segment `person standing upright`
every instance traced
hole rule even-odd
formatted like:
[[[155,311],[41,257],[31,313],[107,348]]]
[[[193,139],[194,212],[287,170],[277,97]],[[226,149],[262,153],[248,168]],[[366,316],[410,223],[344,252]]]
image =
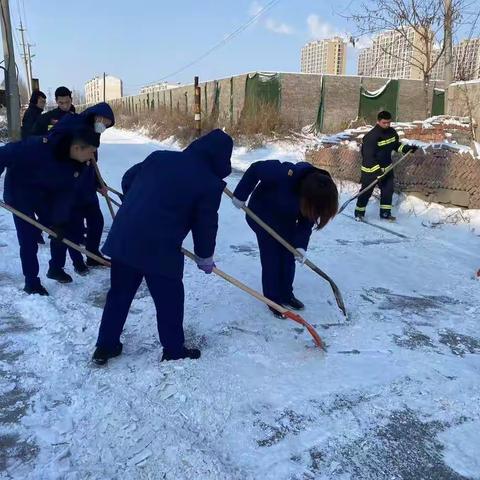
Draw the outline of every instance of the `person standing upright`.
[[[21,129],[22,141],[32,135],[32,131],[35,123],[41,115],[45,107],[46,103],[46,95],[39,90],[35,90],[32,94],[30,100],[29,105],[24,114],[22,121],[22,125]]]
[[[400,143],[398,134],[395,129],[391,127],[392,117],[391,113],[386,111],[381,111],[377,117],[377,122],[374,128],[365,135],[361,149],[362,158],[361,175],[361,189],[364,189],[375,180],[384,173],[385,169],[391,165],[392,161],[392,152],[395,151],[405,155],[410,151],[415,152],[418,147]],[[391,171],[377,183],[381,191],[380,212],[380,218],[386,220],[395,221],[396,219],[392,214],[392,202],[394,190],[394,173]],[[374,187],[358,197],[355,213],[355,218],[360,221],[364,218],[368,202],[373,192]]]

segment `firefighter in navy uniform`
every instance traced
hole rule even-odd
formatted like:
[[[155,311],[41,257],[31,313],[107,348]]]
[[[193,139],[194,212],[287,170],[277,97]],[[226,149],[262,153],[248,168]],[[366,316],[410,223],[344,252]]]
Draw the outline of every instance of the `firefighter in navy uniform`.
[[[400,143],[398,134],[395,129],[391,127],[392,115],[386,111],[381,111],[377,117],[377,122],[374,128],[364,136],[361,152],[362,156],[361,179],[362,190],[384,173],[385,168],[391,165],[392,161],[391,155],[393,151],[405,154],[410,151],[415,152],[418,147]],[[396,219],[392,215],[392,201],[394,190],[394,174],[391,170],[386,176],[379,181],[378,185],[381,191],[380,212],[380,218],[393,221]],[[358,197],[355,213],[356,219],[360,220],[364,218],[368,202],[373,192],[374,187]]]
[[[65,116],[76,112],[72,102],[72,92],[67,87],[61,86],[56,89],[55,94],[55,99],[58,107],[40,115],[31,129],[31,135],[46,135],[53,127],[57,123]]]

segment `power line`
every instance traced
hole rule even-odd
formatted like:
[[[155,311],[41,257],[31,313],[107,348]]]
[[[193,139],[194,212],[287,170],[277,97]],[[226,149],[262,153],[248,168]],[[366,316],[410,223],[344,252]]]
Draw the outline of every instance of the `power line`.
[[[224,38],[195,59],[173,72],[164,76],[158,80],[145,84],[129,84],[130,87],[142,85],[150,85],[155,83],[159,83],[186,70],[199,62],[216,50],[222,47],[245,30],[263,15],[273,8],[273,7],[282,0],[271,0],[245,23],[238,27]]]

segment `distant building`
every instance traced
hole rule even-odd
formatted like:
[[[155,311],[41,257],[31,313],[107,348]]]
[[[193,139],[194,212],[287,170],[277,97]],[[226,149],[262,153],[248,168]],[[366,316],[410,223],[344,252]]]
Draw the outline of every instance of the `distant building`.
[[[358,58],[358,66],[357,71],[358,75],[363,76],[371,76],[371,70],[372,72],[374,67],[373,58],[373,48],[364,48],[360,50]]]
[[[105,89],[104,86],[104,76],[97,76],[85,84],[85,96],[87,104],[96,103],[103,101],[108,101],[114,99],[123,97],[123,87],[122,80],[111,75],[105,75]]]
[[[480,38],[476,38],[474,39],[467,39],[462,41],[453,47],[454,71],[453,73],[455,82],[461,80],[466,81],[480,79]],[[432,71],[431,78],[434,80],[443,80],[445,73],[445,65],[444,56],[442,55]],[[440,52],[438,48],[436,52]]]
[[[151,93],[172,89],[181,86],[181,83],[172,84],[168,82],[162,82],[155,84],[146,86],[141,88],[140,90],[140,94]]]
[[[341,75],[345,75],[346,71],[346,54],[347,50],[346,43],[341,37],[335,37],[331,39],[319,40],[308,43],[302,48],[301,55],[301,72],[306,73],[322,74]]]
[[[454,47],[454,58],[455,60],[454,75],[455,80],[474,80],[480,78],[480,38],[464,40]]]
[[[357,71],[359,75],[377,77],[407,79],[423,79],[423,75],[421,67],[425,62],[425,55],[421,53],[425,46],[419,32],[410,26],[405,34],[395,31],[387,31],[380,34],[374,38],[372,47],[364,49],[360,52]]]

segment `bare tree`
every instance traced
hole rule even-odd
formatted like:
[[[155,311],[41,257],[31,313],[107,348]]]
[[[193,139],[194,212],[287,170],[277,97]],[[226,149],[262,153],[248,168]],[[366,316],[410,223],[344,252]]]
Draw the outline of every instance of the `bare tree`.
[[[405,43],[410,54],[401,56],[395,52],[395,46],[393,42],[380,47],[383,55],[394,58],[420,72],[423,82],[425,115],[429,117],[431,113],[430,90],[432,73],[441,59],[445,47],[443,43],[445,12],[444,0],[370,0],[362,3],[357,11],[345,17],[355,24],[358,35],[377,35],[385,31],[396,32],[398,40]],[[452,15],[454,26],[460,25],[463,17],[461,13],[465,10],[470,0],[452,0]]]
[[[459,82],[458,87],[462,95],[462,99],[465,106],[470,125],[474,155],[479,155],[480,153],[477,146],[477,137],[475,127],[477,120],[474,115],[475,101],[472,99],[471,90],[476,87],[467,83],[470,80],[475,79],[480,72],[472,71],[471,68],[472,62],[468,61],[469,47],[465,47],[462,52],[458,52],[454,59],[455,63],[455,80]],[[480,10],[472,17],[470,24],[470,31],[466,41],[469,42],[480,35],[480,30],[479,26],[480,20]]]

